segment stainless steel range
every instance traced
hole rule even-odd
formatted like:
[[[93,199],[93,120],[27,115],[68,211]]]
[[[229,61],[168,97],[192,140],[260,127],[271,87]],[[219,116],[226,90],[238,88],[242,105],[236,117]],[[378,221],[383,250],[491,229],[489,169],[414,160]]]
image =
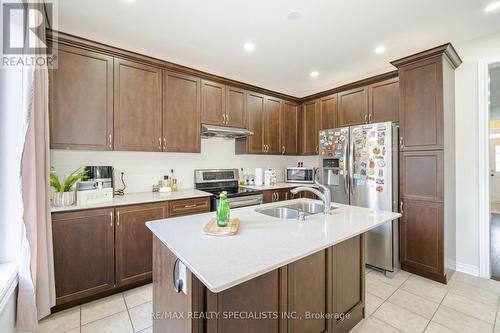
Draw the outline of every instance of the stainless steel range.
[[[196,189],[208,192],[213,194],[211,200],[211,207],[212,211],[215,211],[218,205],[219,198],[221,191],[226,191],[227,193],[230,208],[235,208],[254,205],[258,205],[262,203],[262,191],[239,186],[239,174],[238,169],[202,169],[194,171],[195,185]]]

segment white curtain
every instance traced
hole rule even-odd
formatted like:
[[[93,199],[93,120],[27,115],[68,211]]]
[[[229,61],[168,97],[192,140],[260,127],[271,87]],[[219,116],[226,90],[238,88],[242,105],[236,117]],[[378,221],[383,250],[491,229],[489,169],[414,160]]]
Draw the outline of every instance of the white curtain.
[[[50,208],[48,197],[49,189],[48,183],[49,175],[48,94],[48,71],[46,66],[24,67],[23,88],[23,118],[25,122],[26,133],[21,165],[21,188],[23,203],[23,216],[24,226],[19,267],[19,283],[17,317],[17,330],[25,332],[32,332],[36,330],[38,320],[50,314],[50,308],[55,305],[55,292],[53,266],[52,243]],[[40,26],[38,35],[45,44],[45,18],[35,16],[30,18],[39,22],[34,22],[34,26]],[[39,3],[41,9],[43,4]]]

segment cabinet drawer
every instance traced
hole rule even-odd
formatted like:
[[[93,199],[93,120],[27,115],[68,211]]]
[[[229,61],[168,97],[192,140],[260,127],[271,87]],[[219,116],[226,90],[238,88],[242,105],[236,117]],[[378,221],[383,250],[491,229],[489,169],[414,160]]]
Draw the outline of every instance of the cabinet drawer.
[[[199,213],[206,212],[210,211],[210,198],[204,197],[205,198],[188,199],[178,200],[169,202],[169,217],[173,217],[178,216],[194,214]]]

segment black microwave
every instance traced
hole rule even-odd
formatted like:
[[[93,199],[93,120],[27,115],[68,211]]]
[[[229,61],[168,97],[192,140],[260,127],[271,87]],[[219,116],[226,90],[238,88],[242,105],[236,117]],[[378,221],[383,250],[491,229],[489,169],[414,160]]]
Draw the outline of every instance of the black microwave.
[[[289,183],[314,183],[315,177],[315,172],[314,168],[304,167],[290,167],[285,169],[285,181]]]

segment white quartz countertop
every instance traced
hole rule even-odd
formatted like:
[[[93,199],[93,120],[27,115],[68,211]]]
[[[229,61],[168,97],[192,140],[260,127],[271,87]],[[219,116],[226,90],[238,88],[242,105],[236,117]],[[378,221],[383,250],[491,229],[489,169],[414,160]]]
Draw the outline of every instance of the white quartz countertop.
[[[243,187],[248,188],[265,191],[269,190],[273,190],[289,188],[301,187],[301,186],[318,188],[318,186],[314,184],[310,183],[304,183],[306,184],[298,183],[277,183],[276,185],[270,186],[266,186],[246,185],[240,185]]]
[[[119,206],[135,204],[140,204],[165,201],[202,197],[207,197],[213,195],[210,193],[194,189],[179,189],[178,191],[162,193],[154,192],[150,192],[132,193],[121,196],[114,196],[112,201],[105,202],[80,206],[76,205],[64,207],[51,207],[51,212],[60,212],[80,210],[99,208]]]
[[[317,214],[306,217],[306,221],[300,223],[296,220],[286,220],[272,217],[256,212],[256,208],[279,206],[301,201],[312,201],[309,199],[297,199],[283,202],[232,209],[231,218],[240,218],[240,228],[237,235],[225,237],[209,236],[202,233],[203,226],[214,216],[214,212],[147,222],[149,228],[188,268],[211,292],[220,292],[261,275],[365,232],[386,222],[399,218],[401,214],[352,206],[332,204],[335,208],[330,215]]]

